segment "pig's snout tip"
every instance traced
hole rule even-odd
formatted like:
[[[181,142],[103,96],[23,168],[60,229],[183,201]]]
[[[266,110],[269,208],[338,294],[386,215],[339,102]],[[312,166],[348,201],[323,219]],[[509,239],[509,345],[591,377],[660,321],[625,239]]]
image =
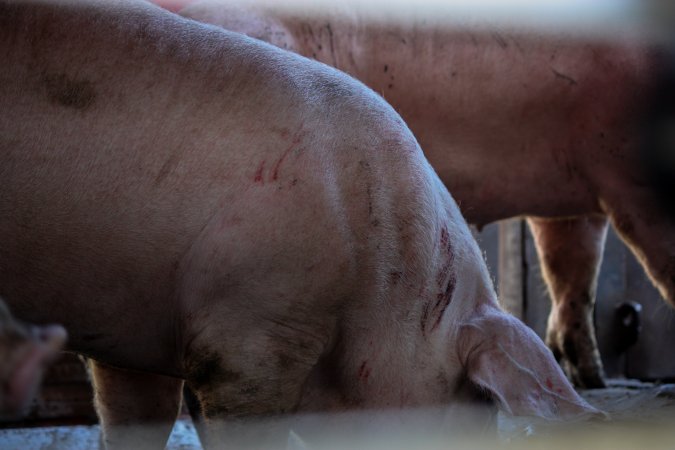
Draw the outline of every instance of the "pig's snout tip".
[[[48,326],[41,327],[38,333],[39,338],[41,342],[47,346],[50,350],[57,351],[61,349],[65,344],[67,340],[67,334],[66,329],[59,325],[46,325]]]

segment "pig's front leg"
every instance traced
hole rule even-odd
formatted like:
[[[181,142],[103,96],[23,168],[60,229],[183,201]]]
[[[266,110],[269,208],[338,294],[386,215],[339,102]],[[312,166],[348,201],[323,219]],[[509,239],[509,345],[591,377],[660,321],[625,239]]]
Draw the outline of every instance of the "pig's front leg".
[[[548,323],[546,342],[573,382],[578,386],[588,388],[600,388],[605,386],[603,369],[597,345],[593,323],[593,315],[596,293],[598,271],[603,252],[607,229],[607,217],[599,215],[590,215],[563,219],[544,219],[530,218],[528,221],[534,236],[543,276],[547,284],[552,302]]]
[[[95,404],[101,421],[102,437],[106,449],[161,449],[165,446],[179,411],[183,383],[181,379],[152,374],[119,369],[90,360],[89,364],[95,393]]]
[[[297,410],[301,399],[303,386],[325,347],[324,341],[309,323],[291,313],[278,315],[263,312],[263,304],[279,304],[277,299],[261,299],[258,304],[261,310],[250,316],[237,316],[237,320],[227,319],[237,314],[215,308],[206,315],[211,320],[205,325],[197,325],[198,336],[191,340],[185,359],[186,371],[186,381],[198,400],[205,425],[205,448],[278,448],[279,442],[285,442],[289,431],[282,422],[270,419]],[[231,333],[223,337],[223,329],[230,329]]]
[[[192,387],[201,407],[199,422],[203,419],[205,426],[199,428],[199,435],[205,447],[209,449],[280,448],[279,443],[287,441],[290,430],[285,422],[274,419],[297,409],[301,396],[301,387],[309,372],[300,374],[289,368],[273,367],[273,358],[259,358],[250,353],[245,356],[251,361],[250,371],[242,367],[222,370],[215,365],[188,381]],[[204,360],[208,363],[212,363],[214,354],[210,353]]]

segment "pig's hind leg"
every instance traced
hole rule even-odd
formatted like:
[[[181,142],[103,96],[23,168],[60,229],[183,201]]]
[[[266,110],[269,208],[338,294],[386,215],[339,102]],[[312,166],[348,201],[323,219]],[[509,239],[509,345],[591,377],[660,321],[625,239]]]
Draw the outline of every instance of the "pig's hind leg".
[[[181,399],[183,380],[164,376],[115,368],[89,359],[89,363],[95,394],[95,403],[102,429],[102,439],[106,449],[161,449],[165,446],[178,413]]]
[[[547,329],[546,342],[573,382],[578,386],[588,388],[600,388],[605,386],[603,369],[597,345],[593,321],[593,316],[596,293],[598,271],[603,252],[607,229],[607,217],[600,215],[589,215],[562,219],[545,219],[533,218],[527,219],[533,233],[544,279],[548,287],[552,303]]]
[[[668,206],[661,203],[652,188],[632,185],[626,185],[620,190],[603,195],[601,206],[606,212],[619,236],[634,254],[661,295],[671,306],[675,307],[675,216]]]

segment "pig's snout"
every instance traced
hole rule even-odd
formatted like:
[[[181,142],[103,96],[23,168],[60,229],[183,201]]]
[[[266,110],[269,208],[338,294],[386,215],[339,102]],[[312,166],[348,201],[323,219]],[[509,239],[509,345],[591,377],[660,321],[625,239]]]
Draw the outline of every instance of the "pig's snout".
[[[16,354],[8,378],[3,384],[4,395],[0,395],[0,416],[17,416],[23,413],[34,396],[41,381],[45,367],[52,362],[65,343],[67,338],[66,330],[62,326],[56,325],[50,325],[39,327],[31,327],[31,338],[13,350]]]
[[[40,343],[45,346],[46,350],[49,351],[56,352],[62,349],[67,339],[67,332],[61,325],[48,325],[43,327],[39,327],[37,330],[37,338]]]

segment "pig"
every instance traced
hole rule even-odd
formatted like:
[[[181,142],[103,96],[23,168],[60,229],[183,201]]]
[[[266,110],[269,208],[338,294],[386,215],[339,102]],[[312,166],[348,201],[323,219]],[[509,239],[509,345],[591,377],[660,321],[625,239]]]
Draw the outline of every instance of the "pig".
[[[595,337],[593,315],[598,272],[609,222],[635,255],[665,300],[675,305],[675,217],[672,213],[672,196],[657,196],[640,152],[646,134],[660,140],[658,129],[644,127],[645,117],[664,124],[663,114],[651,114],[665,86],[672,93],[673,72],[663,51],[640,36],[618,37],[613,41],[578,39],[560,33],[536,34],[510,29],[442,24],[430,17],[413,15],[408,22],[372,16],[348,6],[304,13],[263,2],[227,2],[209,0],[184,3],[183,16],[237,31],[343,70],[381,94],[398,111],[414,133],[432,166],[452,193],[469,223],[479,227],[504,218],[526,216],[534,237],[542,271],[552,302],[545,340],[577,386],[589,388],[605,387],[604,373]],[[662,186],[671,186],[675,175],[675,158],[662,157],[657,165]]]
[[[25,413],[39,386],[44,370],[54,359],[63,346],[67,335],[63,327],[57,325],[41,326],[30,326],[21,322],[14,318],[1,298],[0,301],[0,419],[4,420],[20,418]]]
[[[0,231],[0,292],[20,318],[39,323],[49,320],[63,324],[69,332],[69,350],[88,356],[104,441],[109,448],[149,447],[164,444],[176,417],[184,381],[193,389],[207,420],[210,445],[236,442],[236,425],[242,420],[293,413],[450,405],[458,398],[488,396],[506,413],[561,420],[599,413],[576,394],[543,342],[520,321],[501,311],[481,253],[456,205],[401,118],[382,98],[355,80],[331,68],[236,33],[197,23],[141,1],[1,1],[0,6],[0,103],[5,112],[0,119]],[[271,430],[255,438],[274,438]]]

